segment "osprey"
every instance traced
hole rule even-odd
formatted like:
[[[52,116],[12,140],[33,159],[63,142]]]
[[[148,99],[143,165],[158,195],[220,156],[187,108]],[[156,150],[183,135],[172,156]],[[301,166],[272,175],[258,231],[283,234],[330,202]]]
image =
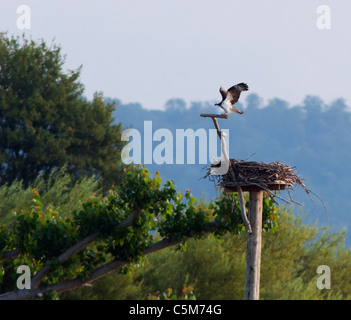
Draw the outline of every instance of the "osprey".
[[[240,95],[242,91],[248,91],[248,85],[245,83],[239,83],[226,90],[222,87],[220,87],[220,92],[222,97],[222,101],[220,103],[216,103],[215,106],[219,106],[220,107],[224,110],[225,114],[236,112],[236,113],[243,114],[243,111],[240,110],[234,107],[234,105],[239,99]]]

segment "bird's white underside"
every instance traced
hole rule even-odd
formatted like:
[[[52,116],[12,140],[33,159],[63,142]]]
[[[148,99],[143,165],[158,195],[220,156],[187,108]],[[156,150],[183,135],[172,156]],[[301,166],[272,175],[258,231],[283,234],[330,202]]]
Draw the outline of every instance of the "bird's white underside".
[[[222,105],[221,105],[223,109],[226,113],[233,113],[234,111],[234,109],[231,103],[227,97],[222,103]]]

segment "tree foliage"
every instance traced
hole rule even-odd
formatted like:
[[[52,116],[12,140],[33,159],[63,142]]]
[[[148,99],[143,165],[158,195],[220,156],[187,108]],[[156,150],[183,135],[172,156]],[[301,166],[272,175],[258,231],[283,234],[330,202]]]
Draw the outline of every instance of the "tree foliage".
[[[112,189],[104,196],[93,196],[83,204],[82,209],[75,212],[69,218],[52,208],[47,208],[43,206],[39,193],[33,188],[32,195],[32,206],[13,215],[13,221],[8,226],[2,225],[0,232],[0,255],[3,259],[1,292],[11,291],[0,297],[33,298],[40,293],[60,292],[82,286],[116,269],[126,273],[134,264],[143,262],[145,255],[176,244],[182,249],[186,249],[186,241],[189,237],[200,239],[212,232],[219,238],[227,232],[234,234],[242,233],[244,229],[240,216],[240,210],[237,206],[238,200],[226,195],[216,200],[208,206],[200,206],[189,190],[184,194],[176,190],[172,181],[163,182],[157,172],[152,179],[146,168],[134,166],[131,170],[126,169],[124,182],[118,187]],[[31,268],[33,289],[25,292],[15,290],[16,268],[24,264]],[[264,230],[275,227],[276,208],[269,204],[264,213]],[[15,259],[6,259],[10,254],[15,252]]]
[[[314,224],[307,225],[304,221],[304,216],[294,216],[291,211],[284,207],[280,207],[277,214],[279,227],[273,232],[264,232],[262,236],[262,254],[261,261],[260,300],[309,300],[350,299],[351,285],[350,281],[351,259],[351,250],[345,247],[345,231],[333,231],[329,228],[319,228]],[[135,285],[143,285],[144,298],[148,293],[161,292],[167,292],[167,288],[171,287],[174,292],[181,293],[183,287],[193,286],[196,298],[202,300],[242,300],[244,296],[244,291],[246,260],[246,237],[226,233],[219,242],[212,234],[201,240],[189,240],[187,249],[185,253],[169,248],[146,257],[145,265],[141,268],[137,268],[132,272]],[[330,267],[331,273],[331,289],[318,289],[317,280],[321,275],[316,272],[319,265],[326,265]],[[93,293],[95,288],[88,288]]]
[[[47,179],[41,173],[30,186],[25,187],[21,181],[16,181],[9,185],[2,185],[0,188],[0,221],[5,223],[11,220],[11,216],[16,212],[20,212],[29,208],[32,203],[32,189],[37,190],[40,194],[42,205],[47,208],[53,208],[67,216],[74,210],[81,210],[82,204],[94,194],[100,194],[102,191],[100,181],[95,179],[95,177],[83,177],[75,180],[67,171],[65,166],[57,170],[52,171]]]
[[[61,48],[55,45],[48,47],[44,41],[38,42],[30,41],[22,37],[8,37],[3,32],[0,36],[0,171],[1,183],[10,183],[16,180],[22,180],[24,185],[28,186],[41,172],[48,176],[51,171],[67,164],[70,172],[79,175],[83,174],[103,176],[107,184],[118,183],[118,178],[121,172],[120,161],[115,161],[120,158],[121,141],[120,136],[121,126],[112,124],[112,113],[115,109],[115,104],[106,101],[101,93],[96,93],[92,101],[88,101],[83,96],[84,87],[79,81],[81,68],[67,72],[63,71],[64,58],[61,53]]]
[[[208,299],[213,300],[242,300],[244,295],[245,270],[246,266],[246,237],[239,234],[226,233],[219,239],[210,234],[202,239],[188,239],[186,252],[169,248],[147,256],[143,265],[137,266],[130,272],[127,285],[121,282],[120,275],[113,273],[106,279],[97,280],[91,287],[86,287],[59,295],[63,299],[103,299],[107,297],[114,299],[114,295],[109,294],[116,285],[123,292],[133,299],[162,298],[169,293],[169,288],[173,288],[171,296],[181,297],[184,288],[193,287],[192,292],[197,299],[204,300]],[[349,300],[351,289],[350,277],[351,263],[351,253],[349,248],[345,248],[345,231],[334,231],[329,228],[319,228],[314,224],[306,224],[305,216],[292,214],[291,209],[281,206],[276,214],[278,226],[274,232],[264,232],[262,240],[260,299],[265,300]],[[331,289],[318,289],[317,280],[321,275],[316,272],[319,265],[326,265],[330,267],[331,273]],[[139,295],[134,295],[137,287]],[[115,292],[116,299],[120,296]],[[107,286],[104,291],[101,286]],[[109,293],[105,296],[105,290]]]

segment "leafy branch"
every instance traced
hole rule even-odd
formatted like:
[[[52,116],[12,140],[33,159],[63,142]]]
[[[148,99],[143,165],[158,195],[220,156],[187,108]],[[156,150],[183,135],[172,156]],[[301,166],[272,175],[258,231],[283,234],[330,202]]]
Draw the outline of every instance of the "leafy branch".
[[[65,217],[55,210],[43,207],[39,193],[33,189],[32,194],[33,203],[30,209],[17,213],[13,218],[12,227],[0,226],[0,257],[4,262],[1,270],[5,270],[0,277],[1,299],[32,299],[42,295],[75,289],[93,281],[117,269],[125,273],[136,263],[142,262],[145,256],[152,253],[177,244],[184,249],[187,238],[201,238],[212,232],[219,238],[226,232],[245,234],[245,228],[241,219],[239,200],[226,194],[207,205],[200,205],[188,189],[184,195],[176,191],[173,181],[167,181],[163,184],[157,171],[152,179],[147,168],[135,166],[126,170],[124,183],[100,197],[93,196],[84,203],[82,210],[73,212],[72,218]],[[33,275],[31,282],[31,289],[17,290],[14,285],[17,275],[15,271],[19,265],[28,264]],[[267,197],[265,201],[264,214],[264,230],[274,229],[276,225],[276,211],[271,198]]]

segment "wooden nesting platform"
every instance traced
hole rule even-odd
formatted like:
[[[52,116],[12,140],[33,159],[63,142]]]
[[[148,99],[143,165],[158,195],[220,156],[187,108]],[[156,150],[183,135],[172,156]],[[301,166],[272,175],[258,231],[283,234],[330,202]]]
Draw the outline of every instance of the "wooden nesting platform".
[[[280,182],[272,183],[268,184],[265,188],[259,187],[261,186],[251,185],[240,185],[241,188],[243,192],[258,191],[267,189],[273,191],[282,190],[286,190],[286,183],[282,181]],[[238,187],[232,186],[234,187],[224,187],[224,191],[227,192],[239,192]]]

